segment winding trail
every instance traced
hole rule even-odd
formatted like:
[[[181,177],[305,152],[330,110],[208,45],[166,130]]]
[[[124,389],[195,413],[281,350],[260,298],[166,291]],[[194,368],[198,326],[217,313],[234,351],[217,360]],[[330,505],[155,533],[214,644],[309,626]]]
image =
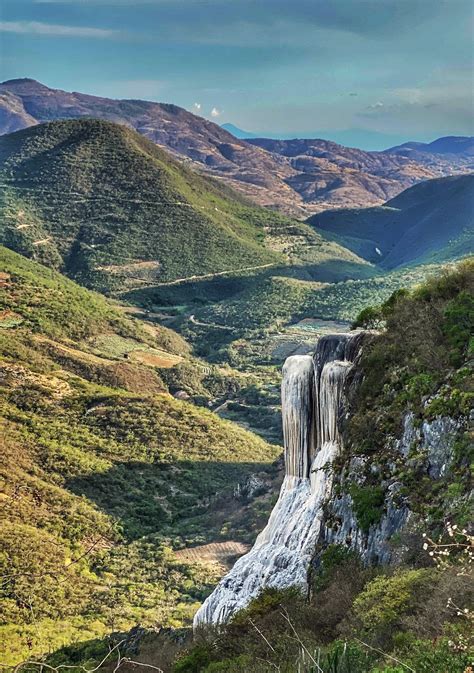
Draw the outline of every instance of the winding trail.
[[[194,275],[160,283],[147,284],[145,288],[146,290],[161,287],[167,287],[179,285],[188,282],[206,280],[227,275],[232,276],[242,272],[263,269],[273,267],[282,267],[282,263],[277,262],[254,266],[246,267],[238,269],[233,269],[201,275]],[[115,296],[120,296],[129,292],[130,290],[128,289],[123,291],[117,292]],[[196,324],[208,326],[206,323],[199,323],[193,320],[190,320]],[[229,329],[228,327],[222,327],[224,329]]]
[[[241,272],[256,270],[277,266],[281,266],[281,263],[272,262],[274,263],[268,263],[261,265],[245,267],[238,269],[233,269],[201,275],[195,275],[188,277],[180,278],[170,281],[155,284],[149,287],[159,287],[179,285],[180,284],[191,281],[210,279],[221,276],[237,274]]]

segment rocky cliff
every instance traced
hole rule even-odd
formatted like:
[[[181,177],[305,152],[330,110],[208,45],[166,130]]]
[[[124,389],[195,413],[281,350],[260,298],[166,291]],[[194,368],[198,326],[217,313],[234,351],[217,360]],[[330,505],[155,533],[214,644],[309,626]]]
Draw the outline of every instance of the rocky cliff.
[[[314,355],[298,355],[287,358],[283,369],[282,392],[282,410],[285,451],[285,478],[278,499],[266,527],[258,537],[252,550],[239,560],[196,614],[194,625],[210,622],[225,622],[236,612],[244,607],[266,587],[286,588],[296,586],[306,591],[309,566],[319,541],[325,535],[326,505],[330,499],[335,475],[332,465],[342,451],[341,416],[349,374],[359,355],[364,335],[360,332],[324,336],[318,342]]]
[[[282,383],[282,410],[286,475],[278,500],[268,522],[251,551],[237,562],[196,614],[194,624],[226,622],[267,588],[284,589],[296,587],[306,593],[309,589],[311,572],[318,571],[324,550],[334,545],[356,554],[366,566],[406,562],[408,549],[402,538],[423,525],[436,526],[436,509],[443,486],[457,497],[457,510],[469,505],[469,490],[465,472],[467,457],[464,444],[468,440],[469,408],[473,396],[465,392],[468,368],[461,368],[430,395],[422,395],[432,384],[429,374],[414,374],[406,387],[413,390],[410,400],[404,389],[398,400],[394,382],[384,386],[398,406],[396,411],[380,397],[376,406],[377,426],[391,413],[396,421],[394,428],[377,437],[370,419],[370,395],[367,390],[366,364],[371,363],[371,379],[382,381],[392,374],[391,368],[377,373],[374,358],[394,330],[400,315],[410,307],[420,313],[427,299],[436,306],[441,336],[448,330],[441,317],[451,314],[453,302],[459,302],[460,286],[473,282],[468,263],[459,272],[424,289],[422,304],[418,295],[393,297],[388,309],[388,332],[357,331],[320,337],[313,355],[291,356],[284,362]],[[358,427],[354,420],[361,416],[361,405],[365,407],[365,427]],[[406,354],[400,349],[397,365],[399,371]],[[428,332],[424,344],[429,355],[432,345]],[[445,517],[452,504],[441,507]],[[450,407],[446,399],[455,400]],[[417,482],[424,491],[420,494]]]

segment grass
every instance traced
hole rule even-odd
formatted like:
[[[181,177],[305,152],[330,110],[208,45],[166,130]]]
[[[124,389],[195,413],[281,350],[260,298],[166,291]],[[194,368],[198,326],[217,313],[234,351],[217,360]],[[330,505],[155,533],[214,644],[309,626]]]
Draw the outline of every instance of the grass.
[[[13,311],[17,316],[21,316],[23,325],[32,331],[54,338],[65,338],[77,340],[86,339],[105,330],[116,330],[125,336],[147,338],[145,332],[139,328],[137,323],[128,319],[116,308],[102,296],[84,289],[53,271],[41,265],[34,263],[0,245],[0,261],[5,276],[1,310]]]
[[[73,642],[99,637],[118,629],[127,629],[136,624],[175,626],[188,623],[197,606],[223,571],[211,565],[196,566],[178,560],[172,551],[187,545],[230,539],[252,540],[263,513],[255,506],[235,500],[232,489],[252,472],[271,478],[273,462],[281,450],[203,408],[172,399],[156,368],[129,361],[137,355],[166,356],[199,371],[184,341],[169,330],[130,319],[118,306],[36,263],[3,248],[5,305],[22,319],[0,330],[3,461],[1,472],[4,521],[0,556],[6,581],[3,587],[3,612],[0,623],[2,660],[12,664]],[[230,378],[209,368],[202,372],[203,391],[224,389]]]

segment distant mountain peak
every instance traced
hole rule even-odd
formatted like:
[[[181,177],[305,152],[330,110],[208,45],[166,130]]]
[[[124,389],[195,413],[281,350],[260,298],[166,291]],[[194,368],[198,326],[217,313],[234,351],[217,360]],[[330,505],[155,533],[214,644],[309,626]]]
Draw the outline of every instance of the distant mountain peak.
[[[12,79],[6,80],[0,83],[4,85],[23,83],[30,83],[41,84],[40,82],[32,78],[14,78]]]
[[[15,79],[11,79],[0,83],[0,87],[4,90],[8,90],[16,95],[27,94],[34,94],[39,95],[49,93],[56,90],[50,88],[46,85],[32,78],[17,78]]]
[[[260,137],[256,134],[242,129],[231,123],[226,123],[221,125],[221,129],[222,128],[233,135],[239,139],[248,139]]]
[[[50,89],[46,85],[32,78],[16,78],[12,79],[6,80],[0,83],[2,86],[6,86],[29,85],[34,85],[37,87],[45,89]]]
[[[446,154],[471,156],[474,155],[474,136],[443,136],[429,143],[415,142],[409,142],[389,148],[383,152],[388,154],[404,154],[410,152],[415,152],[427,154],[441,155]]]

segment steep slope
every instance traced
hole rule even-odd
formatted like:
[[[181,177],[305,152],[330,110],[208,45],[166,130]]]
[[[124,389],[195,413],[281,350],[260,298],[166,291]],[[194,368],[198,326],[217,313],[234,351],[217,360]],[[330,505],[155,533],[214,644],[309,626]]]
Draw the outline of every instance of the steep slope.
[[[326,242],[307,225],[250,204],[221,184],[196,174],[171,159],[168,154],[135,132],[118,125],[94,120],[75,120],[44,124],[0,138],[0,192],[2,215],[2,242],[21,253],[57,268],[85,285],[103,290],[121,290],[203,276],[260,269],[302,260],[308,263],[331,258],[363,262],[337,244]]]
[[[232,494],[237,485],[255,472],[268,479],[270,465],[280,450],[208,411],[170,397],[154,366],[141,365],[129,357],[111,356],[110,346],[127,341],[147,352],[180,360],[187,357],[187,345],[169,330],[157,327],[152,333],[126,316],[102,297],[80,287],[55,272],[1,247],[3,306],[0,319],[2,462],[2,532],[0,537],[2,573],[2,612],[0,624],[2,661],[12,664],[72,642],[83,641],[140,623],[177,626],[190,620],[205,588],[224,571],[211,563],[196,565],[175,556],[173,549],[228,540],[246,542],[261,514],[253,511],[251,498],[245,502]],[[231,536],[227,532],[232,516],[236,524]],[[245,530],[241,528],[240,517],[246,518]]]
[[[8,91],[1,91],[0,96],[0,127],[2,134],[13,132],[36,124],[37,120],[25,110],[22,99]]]
[[[19,79],[0,83],[0,93],[4,95],[0,120],[0,133],[6,133],[32,124],[59,119],[93,117],[119,123],[134,129],[200,171],[219,178],[260,205],[271,207],[300,218],[329,207],[363,206],[380,203],[418,181],[458,170],[450,159],[431,169],[404,156],[354,150],[321,140],[286,141],[258,140],[246,141],[233,135],[223,128],[174,105],[136,100],[116,100],[53,89],[31,79]],[[295,144],[299,147],[297,156],[293,155]]]
[[[409,189],[380,207],[372,208],[329,211],[311,217],[308,222],[320,230],[328,232],[334,239],[368,260],[378,261],[381,266],[388,269],[411,263],[450,261],[471,253],[474,249],[474,174],[462,176],[455,176],[426,181]]]

